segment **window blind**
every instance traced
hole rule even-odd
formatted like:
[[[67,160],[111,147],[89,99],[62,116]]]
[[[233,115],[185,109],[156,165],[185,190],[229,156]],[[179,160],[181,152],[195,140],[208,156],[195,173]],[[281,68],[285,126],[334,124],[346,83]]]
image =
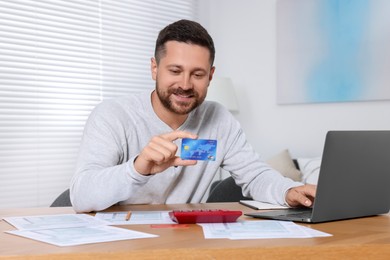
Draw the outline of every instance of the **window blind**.
[[[155,40],[160,29],[178,19],[189,19],[196,20],[196,0],[171,0],[167,1],[129,0],[116,1],[104,0],[53,0],[1,0],[0,5],[0,208],[48,206],[64,190],[69,187],[69,182],[74,173],[74,167],[85,121],[91,111],[101,100],[129,94],[154,87],[150,72],[150,59],[153,55]]]

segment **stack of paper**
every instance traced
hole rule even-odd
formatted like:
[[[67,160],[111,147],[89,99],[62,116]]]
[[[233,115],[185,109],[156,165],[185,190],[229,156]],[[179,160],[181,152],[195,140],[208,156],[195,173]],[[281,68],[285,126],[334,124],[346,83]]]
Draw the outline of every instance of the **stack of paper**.
[[[155,235],[131,230],[108,226],[110,223],[106,221],[98,219],[92,216],[84,214],[63,214],[61,215],[47,215],[35,216],[13,217],[4,218],[4,220],[17,228],[19,230],[10,231],[6,231],[6,233],[20,236],[59,246],[70,246],[84,244],[132,239],[159,237]]]

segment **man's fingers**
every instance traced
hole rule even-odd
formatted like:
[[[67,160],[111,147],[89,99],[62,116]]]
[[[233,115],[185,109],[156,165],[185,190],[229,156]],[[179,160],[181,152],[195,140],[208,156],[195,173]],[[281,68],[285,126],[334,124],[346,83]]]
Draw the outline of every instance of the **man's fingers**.
[[[173,141],[182,138],[186,138],[197,139],[197,135],[188,132],[182,131],[175,131],[171,132],[161,135],[161,137],[170,141]]]
[[[149,144],[149,147],[156,152],[160,153],[162,154],[157,156],[160,157],[156,160],[165,162],[175,156],[176,153],[178,148],[176,144],[173,141],[180,138],[193,138],[191,139],[197,138],[197,136],[188,132],[180,131],[175,131],[173,132],[167,133],[162,135],[153,137]]]
[[[175,156],[177,150],[177,146],[173,143],[166,140],[158,136],[153,138],[149,144],[149,148],[152,156],[152,154],[154,155],[152,159],[156,161],[166,161],[170,159],[174,156]]]
[[[184,160],[179,157],[176,157],[174,161],[173,162],[173,166],[187,166],[194,165],[198,162],[195,160]]]
[[[315,198],[316,192],[316,187],[318,186],[310,184],[307,184],[303,187],[305,187],[304,193],[305,191],[306,194],[307,195],[311,198]]]
[[[311,207],[313,203],[316,191],[316,186],[314,185],[305,185],[303,186],[295,187],[289,190],[289,191],[286,198],[289,205],[295,207],[293,206],[303,205],[307,207]]]
[[[300,204],[304,205],[304,206],[308,207],[312,206],[312,202],[308,197],[301,195],[299,199]]]
[[[293,204],[303,205],[309,207],[311,206],[311,200],[308,198],[302,193],[295,189],[292,192],[292,196],[291,200],[293,201]]]
[[[298,191],[299,195],[299,202],[303,205],[307,206],[308,207],[312,206],[313,201],[315,196],[316,190],[316,186],[314,185],[307,185],[300,187],[303,189]]]

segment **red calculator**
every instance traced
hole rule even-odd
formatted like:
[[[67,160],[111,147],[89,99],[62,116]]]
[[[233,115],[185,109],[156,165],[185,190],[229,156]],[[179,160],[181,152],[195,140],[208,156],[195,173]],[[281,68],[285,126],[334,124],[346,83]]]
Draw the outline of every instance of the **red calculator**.
[[[235,222],[243,213],[240,211],[214,209],[208,209],[206,210],[174,210],[169,213],[170,218],[174,221],[180,224],[208,223],[218,223]]]

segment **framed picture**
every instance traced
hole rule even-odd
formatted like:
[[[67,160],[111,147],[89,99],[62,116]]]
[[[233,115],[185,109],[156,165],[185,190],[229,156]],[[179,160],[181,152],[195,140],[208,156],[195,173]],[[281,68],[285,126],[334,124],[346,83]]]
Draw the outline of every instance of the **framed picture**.
[[[358,101],[375,100],[390,100],[390,1],[386,0],[277,0],[277,100],[278,104]]]

